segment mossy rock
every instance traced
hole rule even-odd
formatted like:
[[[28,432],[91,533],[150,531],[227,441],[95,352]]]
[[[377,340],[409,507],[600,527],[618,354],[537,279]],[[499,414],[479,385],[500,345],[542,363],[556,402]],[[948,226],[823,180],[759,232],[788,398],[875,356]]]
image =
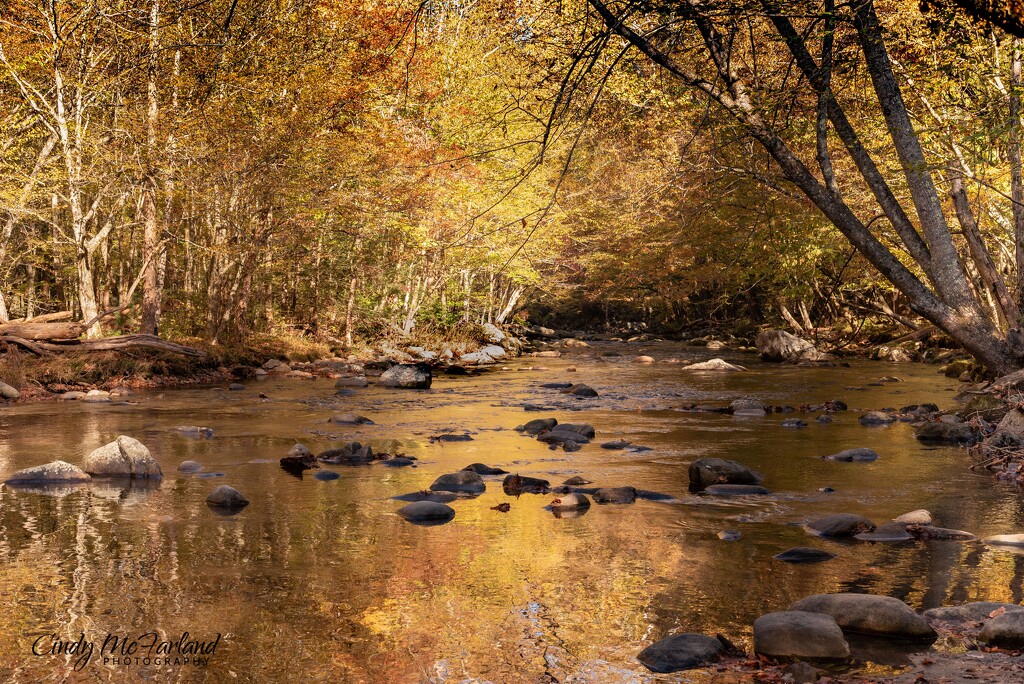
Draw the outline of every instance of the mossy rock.
[[[970,359],[958,359],[943,367],[942,371],[945,376],[951,378],[959,378],[965,373],[973,373],[975,366],[975,362]]]
[[[988,422],[998,423],[1008,412],[1009,408],[1004,401],[990,394],[979,394],[971,397],[967,402],[962,410],[958,412],[958,415],[965,420],[969,420],[977,415]]]

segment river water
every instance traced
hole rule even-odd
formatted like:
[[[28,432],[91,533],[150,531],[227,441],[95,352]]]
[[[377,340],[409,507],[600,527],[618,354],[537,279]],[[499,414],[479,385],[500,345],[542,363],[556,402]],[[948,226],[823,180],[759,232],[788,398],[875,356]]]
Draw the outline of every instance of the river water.
[[[60,458],[77,464],[91,450],[125,433],[142,440],[160,463],[166,477],[158,487],[136,488],[97,483],[51,492],[0,489],[0,674],[0,681],[315,681],[372,682],[705,681],[698,675],[652,676],[634,658],[643,647],[673,631],[719,632],[748,647],[752,620],[812,593],[855,591],[897,596],[918,609],[973,600],[1021,601],[1024,557],[973,542],[839,543],[810,538],[797,524],[831,512],[859,513],[880,524],[911,509],[928,508],[939,524],[983,535],[1022,532],[1024,513],[1017,490],[970,471],[963,449],[922,447],[905,424],[873,429],[857,425],[858,410],[930,402],[951,410],[957,385],[931,366],[852,361],[849,368],[803,368],[765,364],[742,352],[716,353],[750,368],[749,373],[691,373],[663,359],[704,360],[712,353],[679,345],[599,343],[559,358],[522,358],[475,377],[438,376],[429,392],[366,388],[338,398],[330,380],[268,379],[239,392],[202,388],[139,393],[127,404],[37,403],[0,407],[0,479],[21,468]],[[507,497],[495,476],[482,497],[454,502],[455,520],[435,528],[412,525],[394,514],[402,504],[389,497],[426,488],[437,477],[475,461],[558,482],[576,474],[605,486],[627,485],[673,495],[674,501],[593,506],[580,518],[557,518],[543,508],[553,496]],[[291,477],[276,462],[297,441],[318,452],[350,439],[419,458],[416,468],[324,466],[342,475],[333,481]],[[705,455],[739,460],[763,472],[771,496],[722,499],[688,494],[687,465]],[[805,429],[782,428],[780,414],[757,419],[680,411],[689,402],[724,404],[738,396],[791,406],[842,398],[852,408],[827,425],[804,413]],[[189,640],[220,640],[204,663],[104,662],[98,652],[107,635],[177,641],[185,631]],[[574,453],[553,450],[512,430],[516,425],[543,416],[595,425],[598,439]],[[215,514],[203,503],[209,490],[230,483],[253,503],[234,517]],[[800,544],[827,548],[839,557],[816,566],[786,565],[771,556]],[[875,463],[834,463],[818,457],[861,445],[882,454]],[[578,401],[539,385],[559,381],[587,382],[602,396]],[[91,660],[45,652],[56,639],[95,643]],[[347,428],[327,423],[331,414],[348,411],[364,414],[376,424]],[[617,438],[652,448],[642,453],[604,450],[597,445]],[[212,439],[188,438],[170,430],[181,424],[210,426]],[[177,464],[194,459],[221,478],[178,474]],[[469,442],[431,442],[430,436],[452,429],[473,434]],[[721,541],[716,534],[727,528],[741,532],[739,541]],[[652,366],[630,362],[642,352],[660,360]],[[871,385],[876,378],[890,374],[905,382]],[[524,412],[524,403],[549,407],[543,412]],[[502,501],[512,504],[508,513],[491,510]]]

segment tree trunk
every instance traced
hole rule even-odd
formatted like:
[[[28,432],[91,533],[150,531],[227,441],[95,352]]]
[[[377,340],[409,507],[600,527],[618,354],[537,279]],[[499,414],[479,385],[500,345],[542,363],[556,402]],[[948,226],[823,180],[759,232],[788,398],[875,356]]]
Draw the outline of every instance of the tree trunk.
[[[158,335],[161,294],[159,273],[160,261],[158,253],[160,246],[157,211],[157,182],[155,164],[157,141],[156,130],[158,111],[157,86],[157,51],[159,47],[158,25],[159,19],[159,0],[153,0],[150,13],[149,60],[147,92],[147,147],[146,151],[147,169],[144,185],[143,209],[144,235],[142,256],[145,270],[143,280],[143,297],[140,330],[141,334]]]

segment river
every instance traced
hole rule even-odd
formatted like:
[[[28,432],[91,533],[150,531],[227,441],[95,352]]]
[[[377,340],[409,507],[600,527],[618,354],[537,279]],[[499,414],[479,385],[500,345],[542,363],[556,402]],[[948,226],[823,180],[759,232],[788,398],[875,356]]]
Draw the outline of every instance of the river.
[[[154,681],[529,682],[545,681],[610,682],[677,681],[647,672],[634,658],[643,647],[673,631],[719,632],[748,647],[753,619],[815,592],[856,591],[894,595],[918,609],[973,600],[1021,601],[1024,557],[975,542],[837,543],[809,537],[798,523],[831,512],[861,513],[879,524],[908,511],[927,507],[940,525],[984,535],[1021,532],[1024,515],[1018,490],[970,470],[965,451],[917,444],[907,424],[871,429],[857,424],[858,411],[931,401],[952,410],[958,383],[939,375],[935,366],[850,360],[850,367],[807,368],[761,363],[751,354],[722,351],[714,354],[749,367],[748,373],[691,373],[664,359],[704,360],[713,353],[674,344],[597,343],[558,358],[521,358],[473,377],[438,375],[430,391],[363,389],[338,397],[330,380],[266,379],[237,392],[221,387],[141,392],[124,404],[34,403],[0,407],[0,479],[21,468],[59,459],[79,464],[86,453],[124,433],[147,444],[166,475],[157,488],[97,483],[45,492],[0,489],[0,594],[8,604],[0,614],[0,679],[18,681],[124,681],[129,675]],[[437,476],[480,462],[559,483],[574,474],[606,486],[628,485],[671,495],[674,500],[592,506],[582,517],[557,518],[544,508],[552,496],[507,497],[498,477],[489,477],[485,495],[452,503],[458,515],[446,525],[421,527],[398,518],[396,495],[426,488]],[[98,652],[76,672],[77,655],[33,654],[56,639],[101,644],[108,635],[178,640],[186,631],[193,640],[220,640],[204,663],[105,663]],[[297,441],[318,452],[350,439],[419,458],[415,468],[323,466],[342,475],[334,481],[291,477],[276,462]],[[704,455],[738,460],[764,473],[770,496],[727,499],[688,494],[687,465]],[[679,410],[691,402],[723,405],[740,396],[795,406],[842,398],[852,408],[823,425],[805,413],[806,429],[781,428],[782,414],[755,419]],[[546,416],[596,426],[597,439],[576,452],[553,451],[512,428]],[[218,484],[231,484],[253,502],[236,516],[217,515],[203,501]],[[786,565],[771,556],[801,544],[829,549],[839,557],[818,565]],[[818,457],[852,447],[874,447],[882,457],[873,463],[835,463]],[[598,399],[576,400],[539,385],[559,381],[585,382],[601,392]],[[375,424],[346,428],[326,422],[331,415],[348,410],[370,417]],[[210,440],[183,436],[170,430],[177,425],[208,425],[215,433]],[[646,452],[610,451],[598,445],[618,438],[652,448]],[[176,465],[190,458],[221,477],[179,474]],[[451,429],[471,432],[472,442],[431,442],[430,437]],[[742,533],[736,542],[717,538],[725,528]],[[651,354],[659,363],[633,364],[635,354]],[[872,384],[879,376],[898,376],[903,382]],[[549,407],[541,412],[523,411],[524,403]],[[509,513],[491,509],[502,501],[512,504]]]

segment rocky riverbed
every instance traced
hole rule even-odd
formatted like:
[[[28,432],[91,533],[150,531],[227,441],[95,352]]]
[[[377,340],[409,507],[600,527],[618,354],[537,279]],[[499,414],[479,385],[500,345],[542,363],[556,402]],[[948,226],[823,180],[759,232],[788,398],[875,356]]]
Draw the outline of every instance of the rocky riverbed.
[[[564,346],[555,354],[501,361],[472,376],[435,374],[429,389],[389,389],[374,372],[332,378],[270,373],[222,386],[6,406],[0,412],[0,478],[58,459],[92,472],[97,448],[126,459],[141,442],[163,478],[112,479],[107,472],[45,487],[28,482],[0,490],[1,587],[18,605],[0,623],[2,663],[27,681],[71,665],[70,658],[35,658],[26,636],[53,629],[67,634],[152,629],[226,636],[203,678],[281,679],[298,661],[312,677],[338,676],[341,681],[654,681],[640,651],[673,634],[723,635],[738,652],[694,677],[793,675],[791,666],[751,665],[759,617],[802,608],[798,602],[814,594],[854,593],[893,597],[915,611],[982,600],[1020,604],[1024,560],[1016,545],[981,540],[1023,532],[1024,511],[1015,485],[969,469],[965,448],[915,438],[914,418],[860,421],[872,410],[932,405],[951,411],[959,385],[930,366],[851,361],[850,367],[803,367],[763,363],[750,353],[642,341]],[[984,647],[978,636],[941,626],[935,646],[840,638],[851,653],[817,669],[853,681],[867,671],[898,677],[969,653],[960,638]],[[93,662],[81,679],[109,679],[117,669]],[[786,629],[786,616],[767,621],[770,628]]]

